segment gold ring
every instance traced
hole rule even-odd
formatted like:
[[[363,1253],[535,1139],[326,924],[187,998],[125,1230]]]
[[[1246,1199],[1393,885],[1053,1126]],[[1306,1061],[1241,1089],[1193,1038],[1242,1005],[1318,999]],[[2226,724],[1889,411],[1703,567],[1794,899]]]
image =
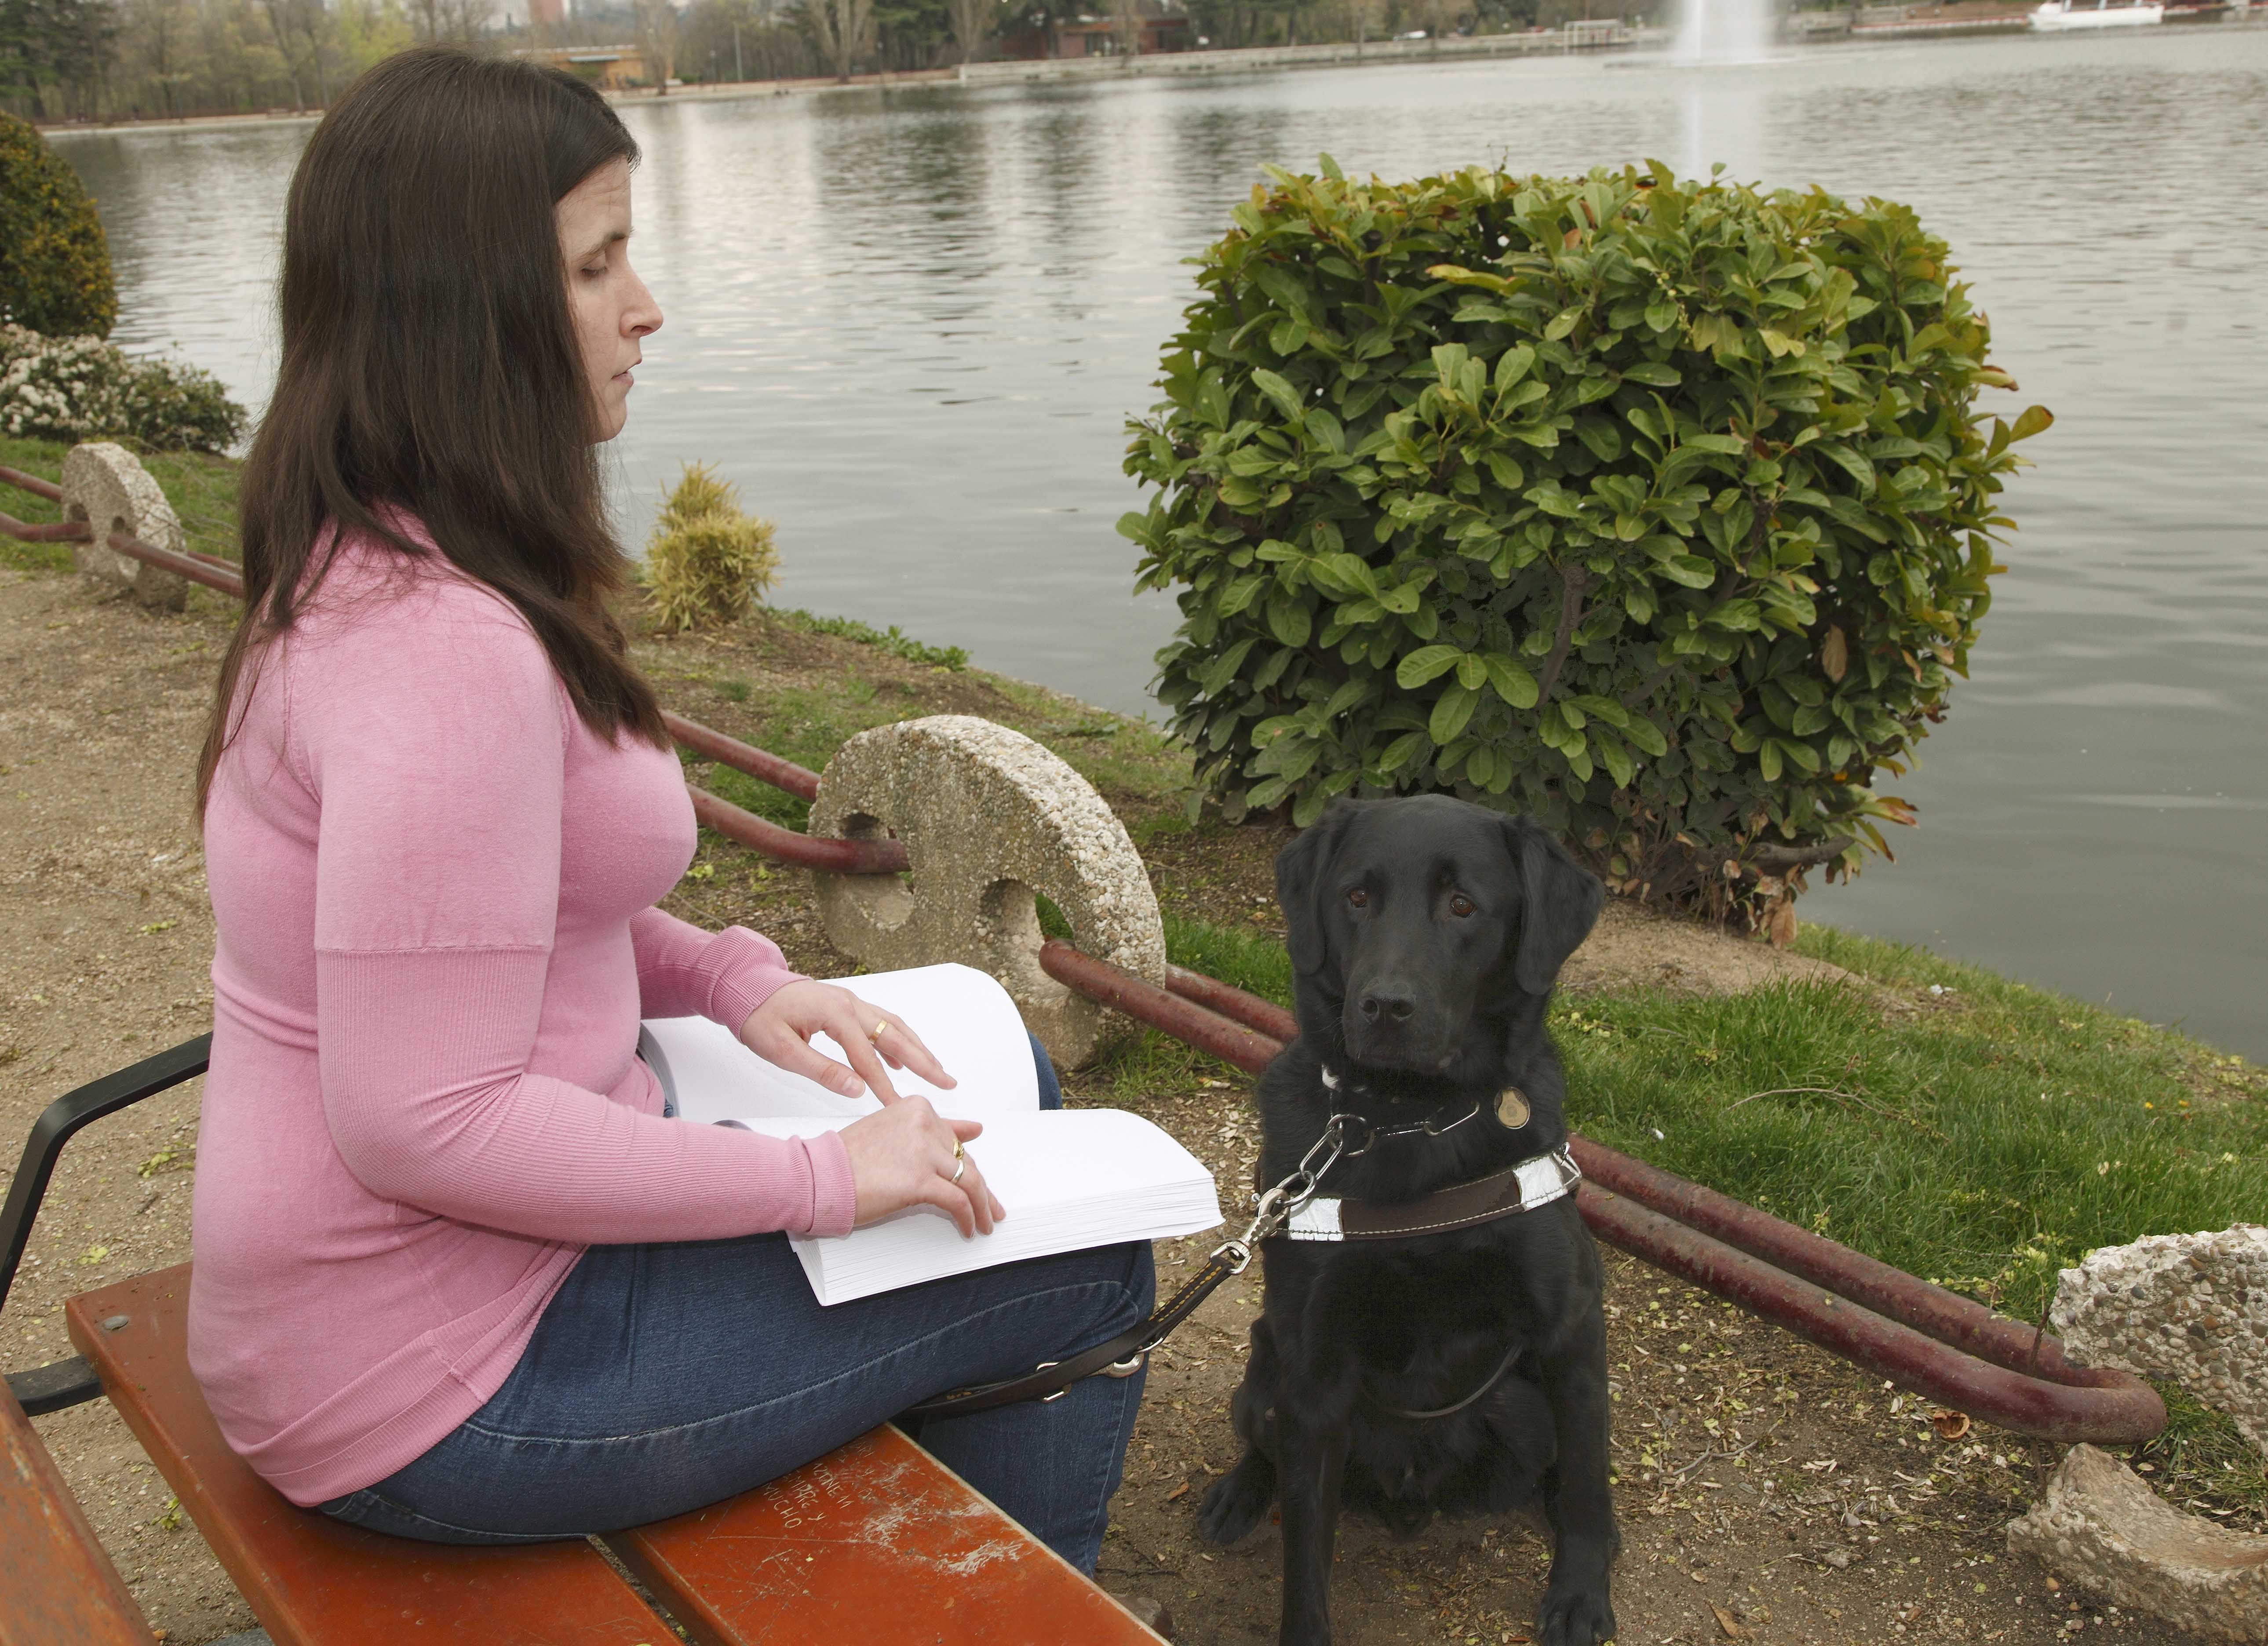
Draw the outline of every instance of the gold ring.
[[[869,1032],[870,1042],[878,1042],[880,1037],[889,1026],[887,1019],[878,1022],[874,1028]]]
[[[963,1145],[960,1140],[956,1139],[954,1151],[955,1161],[962,1161],[965,1157]]]

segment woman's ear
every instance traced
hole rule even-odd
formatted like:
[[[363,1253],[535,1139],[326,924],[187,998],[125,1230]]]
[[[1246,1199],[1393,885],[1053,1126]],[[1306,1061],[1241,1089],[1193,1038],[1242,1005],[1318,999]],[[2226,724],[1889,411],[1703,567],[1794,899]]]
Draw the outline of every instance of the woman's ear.
[[[1549,995],[1563,965],[1594,928],[1603,904],[1604,888],[1598,878],[1575,862],[1562,844],[1529,817],[1506,818],[1507,843],[1520,877],[1522,898],[1521,926],[1514,958],[1514,980],[1524,993]]]
[[[1334,801],[1316,822],[1300,832],[1276,857],[1274,868],[1278,901],[1286,923],[1286,945],[1296,972],[1313,974],[1323,969],[1329,956],[1329,941],[1318,900],[1318,890],[1335,857],[1337,843],[1348,820],[1364,802]]]

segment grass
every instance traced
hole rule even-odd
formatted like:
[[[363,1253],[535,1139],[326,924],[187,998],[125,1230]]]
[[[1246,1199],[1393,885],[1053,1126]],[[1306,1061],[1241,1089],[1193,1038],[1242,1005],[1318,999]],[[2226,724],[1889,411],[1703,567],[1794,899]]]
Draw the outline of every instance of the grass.
[[[897,624],[880,631],[856,619],[818,615],[799,608],[775,609],[774,615],[786,624],[812,633],[827,635],[879,648],[905,660],[955,672],[966,669],[968,654],[962,647],[936,647],[903,635]]]

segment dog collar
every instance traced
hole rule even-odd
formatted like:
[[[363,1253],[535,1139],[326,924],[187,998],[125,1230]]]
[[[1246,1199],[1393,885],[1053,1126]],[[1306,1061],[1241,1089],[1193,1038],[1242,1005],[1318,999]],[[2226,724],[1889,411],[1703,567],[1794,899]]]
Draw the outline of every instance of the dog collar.
[[[1476,1098],[1464,1112],[1445,1124],[1439,1121],[1442,1111],[1438,1109],[1418,1122],[1394,1128],[1379,1128],[1364,1120],[1367,1135],[1361,1147],[1346,1150],[1348,1157],[1359,1156],[1377,1142],[1410,1135],[1438,1136],[1478,1116],[1484,1106]],[[1493,1106],[1498,1121],[1510,1130],[1517,1131],[1528,1124],[1533,1111],[1525,1093],[1516,1086],[1506,1086],[1498,1096]],[[1336,1093],[1343,1090],[1343,1081],[1324,1064],[1320,1067],[1322,1083],[1327,1091]]]
[[[1394,1239],[1470,1227],[1537,1209],[1569,1196],[1583,1175],[1565,1146],[1523,1160],[1490,1176],[1453,1186],[1410,1201],[1382,1202],[1337,1197],[1312,1197],[1290,1217],[1282,1232],[1292,1240],[1333,1242]]]

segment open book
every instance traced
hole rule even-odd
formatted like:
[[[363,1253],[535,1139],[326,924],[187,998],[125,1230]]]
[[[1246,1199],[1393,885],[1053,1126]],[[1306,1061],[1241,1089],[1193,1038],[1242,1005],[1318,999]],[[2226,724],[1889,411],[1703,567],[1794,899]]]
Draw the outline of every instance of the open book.
[[[982,1121],[985,1131],[967,1147],[1009,1214],[990,1234],[965,1240],[943,1212],[923,1205],[841,1237],[794,1237],[792,1244],[822,1305],[1022,1259],[1118,1242],[1182,1236],[1213,1227],[1222,1220],[1211,1173],[1167,1134],[1139,1116],[1115,1110],[1039,1111],[1036,1074],[1024,1027],[1012,1000],[995,980],[969,967],[950,964],[838,980],[863,1000],[896,1013],[914,1029],[959,1084],[950,1091],[934,1087],[905,1069],[890,1071],[899,1093],[924,1095],[942,1114]],[[750,1053],[730,1031],[700,1018],[647,1020],[638,1047],[684,1119],[789,1137],[841,1128],[881,1107],[874,1098],[847,1099]],[[812,1042],[823,1054],[847,1062],[833,1040],[820,1035]]]

